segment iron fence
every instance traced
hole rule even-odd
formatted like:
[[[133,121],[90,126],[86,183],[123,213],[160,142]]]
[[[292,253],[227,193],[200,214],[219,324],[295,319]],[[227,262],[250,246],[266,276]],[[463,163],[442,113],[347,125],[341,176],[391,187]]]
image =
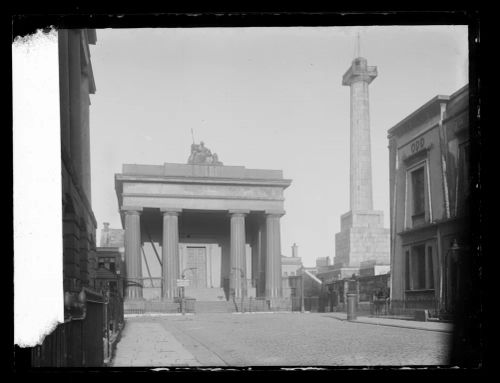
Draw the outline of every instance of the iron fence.
[[[104,341],[106,332],[105,319],[105,300],[103,296],[85,288],[83,298],[78,302],[73,303],[71,313],[67,313],[64,323],[59,324],[53,332],[44,338],[42,344],[31,349],[31,366],[36,367],[98,367],[104,364]]]
[[[270,307],[269,302],[266,298],[254,298],[256,297],[244,298],[242,299],[233,297],[232,301],[234,308],[236,312],[261,312],[270,311]]]
[[[418,313],[427,310],[430,317],[439,317],[439,300],[432,298],[420,298],[422,299],[400,300],[376,299],[370,303],[371,308],[370,315],[375,316],[391,316],[411,318],[415,318]]]
[[[124,310],[123,299],[118,293],[108,293],[105,305],[105,330],[103,342],[104,354],[104,363],[108,363],[112,359],[118,338],[124,324]]]
[[[304,311],[315,312],[320,312],[321,308],[321,302],[320,297],[316,296],[312,296],[314,297],[304,297],[303,299]],[[294,311],[301,311],[302,307],[302,300],[300,296],[293,296],[295,297],[291,297],[291,310]]]
[[[274,299],[273,301],[273,305],[271,305],[271,300],[267,298],[263,297],[252,297],[243,299],[237,298],[231,299],[236,312],[257,312],[280,311],[292,311],[294,303],[293,299],[288,298]]]

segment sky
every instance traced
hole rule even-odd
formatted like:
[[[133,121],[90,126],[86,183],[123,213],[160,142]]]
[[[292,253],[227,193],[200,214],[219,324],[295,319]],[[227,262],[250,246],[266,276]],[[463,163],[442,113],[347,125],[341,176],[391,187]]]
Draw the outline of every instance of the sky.
[[[114,188],[114,174],[120,173],[124,163],[161,165],[165,163],[187,163],[192,142],[191,129],[197,142],[202,141],[226,165],[237,165],[257,169],[280,169],[293,184],[284,191],[286,215],[281,219],[281,243],[283,256],[291,256],[291,246],[296,243],[305,266],[314,266],[316,257],[335,256],[335,233],[340,232],[340,216],[349,211],[349,156],[350,96],[349,87],[342,86],[342,78],[355,56],[356,33],[360,33],[360,55],[367,58],[369,66],[377,66],[378,76],[369,86],[374,210],[383,210],[385,227],[389,227],[389,159],[387,133],[389,129],[436,95],[450,95],[468,82],[468,47],[466,26],[374,26],[366,27],[171,28],[167,29],[97,29],[97,44],[90,47],[96,92],[91,98],[90,120],[92,187],[92,206],[98,225],[98,240],[104,222],[109,222],[111,228],[121,228],[117,198]]]

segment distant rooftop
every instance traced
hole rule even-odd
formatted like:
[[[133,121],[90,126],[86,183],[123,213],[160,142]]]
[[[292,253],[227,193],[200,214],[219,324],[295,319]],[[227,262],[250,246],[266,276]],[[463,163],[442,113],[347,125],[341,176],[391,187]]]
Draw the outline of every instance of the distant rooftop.
[[[104,227],[101,231],[100,243],[100,247],[124,247],[124,229],[109,229],[109,223],[104,223]]]

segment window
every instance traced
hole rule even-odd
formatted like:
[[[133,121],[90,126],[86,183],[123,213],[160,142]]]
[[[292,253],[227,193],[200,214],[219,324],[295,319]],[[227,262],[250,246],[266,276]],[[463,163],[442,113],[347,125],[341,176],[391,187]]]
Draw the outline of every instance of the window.
[[[427,288],[432,289],[434,289],[434,276],[433,263],[433,259],[432,246],[428,246],[427,249],[427,274],[428,278],[427,283]]]
[[[420,245],[418,246],[414,246],[411,251],[412,263],[411,265],[412,269],[413,289],[419,290],[426,288],[425,261],[425,245]]]
[[[415,170],[411,173],[412,191],[412,204],[413,202],[412,211],[412,215],[415,216],[425,215],[425,197],[424,174],[424,167],[420,167],[419,169]]]
[[[409,247],[405,252],[405,286],[406,290],[419,290],[434,289],[434,278],[433,255],[433,246],[424,243]]]
[[[459,214],[463,214],[465,208],[467,208],[466,203],[468,195],[469,197],[470,181],[469,175],[470,159],[470,150],[469,143],[467,142],[460,145],[459,148],[459,176],[459,186],[457,199],[458,205],[458,210]]]
[[[410,282],[410,253],[407,249],[407,251],[405,251],[405,282],[406,290],[410,290],[411,287]]]

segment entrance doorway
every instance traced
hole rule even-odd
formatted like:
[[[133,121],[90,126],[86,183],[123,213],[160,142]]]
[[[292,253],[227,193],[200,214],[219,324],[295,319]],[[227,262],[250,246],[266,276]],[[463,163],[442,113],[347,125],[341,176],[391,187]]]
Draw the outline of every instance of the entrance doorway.
[[[206,268],[207,260],[206,247],[187,247],[187,257],[186,264],[188,269],[191,269],[186,271],[186,278],[190,280],[190,287],[197,288],[207,288],[207,272]]]

